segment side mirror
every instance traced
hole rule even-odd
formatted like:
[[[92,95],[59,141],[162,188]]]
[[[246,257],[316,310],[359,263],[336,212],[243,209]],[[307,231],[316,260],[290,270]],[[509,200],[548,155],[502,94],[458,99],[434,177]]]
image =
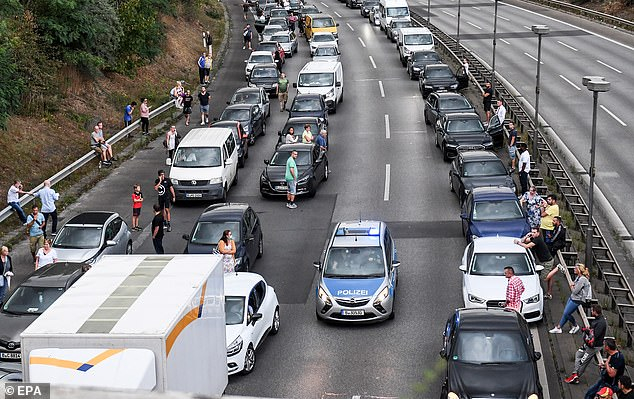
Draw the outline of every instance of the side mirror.
[[[323,264],[319,261],[315,261],[314,263],[313,261],[313,266],[318,269],[321,269],[322,265]]]
[[[244,63],[248,63],[248,60],[244,60]]]
[[[536,265],[535,268],[536,272],[540,272],[544,270],[544,266],[542,265]]]
[[[113,240],[107,240],[106,242],[106,246],[108,247],[117,245],[117,241]]]
[[[218,121],[219,120],[218,117],[214,117],[213,120],[214,121]]]
[[[440,357],[445,358],[447,357],[447,354],[445,349],[443,349],[445,348],[441,349],[439,353]]]
[[[182,239],[189,241],[191,237],[190,236],[189,234],[183,234],[182,237]]]
[[[262,314],[260,313],[256,313],[252,315],[250,319],[251,323],[253,323],[254,326],[255,324],[258,320],[262,318]]]
[[[336,23],[337,28],[340,24],[338,23]]]
[[[264,162],[264,164],[268,165],[269,164],[269,160],[267,159],[266,159],[262,162]]]
[[[467,219],[467,215],[466,212],[464,212],[460,214],[461,219]]]
[[[172,159],[170,158],[166,158],[165,164],[167,165],[165,166],[171,166],[172,162]]]
[[[400,261],[393,261],[392,263],[392,267],[396,268],[400,267],[401,263]]]
[[[341,87],[342,85],[341,81],[337,81],[335,84],[335,87]]]
[[[277,134],[279,135],[277,136],[282,136],[283,135],[281,130],[280,131],[279,130]]]
[[[460,265],[459,268],[460,271],[465,272],[467,271],[467,269],[466,265]]]
[[[540,352],[534,352],[534,359],[537,360],[541,359],[542,356]]]
[[[226,101],[226,104],[229,105],[230,105],[230,101]]]
[[[230,158],[229,158],[225,160],[225,166],[229,166],[233,164],[233,160]]]
[[[293,88],[297,88],[297,83],[293,83],[292,86]]]

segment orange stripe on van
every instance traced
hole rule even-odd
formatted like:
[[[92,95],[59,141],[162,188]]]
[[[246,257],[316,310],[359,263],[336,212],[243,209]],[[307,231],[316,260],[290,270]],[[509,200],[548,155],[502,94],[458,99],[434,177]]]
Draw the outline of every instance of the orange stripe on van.
[[[54,358],[38,357],[30,357],[29,362],[32,365],[45,365],[63,368],[73,369],[75,370],[82,366],[84,363],[67,360]]]
[[[181,318],[169,334],[166,340],[166,352],[168,356],[176,340],[183,330],[191,323],[202,316],[202,310],[206,291],[206,287],[207,283],[205,283],[202,288],[202,290],[198,307],[192,309]]]

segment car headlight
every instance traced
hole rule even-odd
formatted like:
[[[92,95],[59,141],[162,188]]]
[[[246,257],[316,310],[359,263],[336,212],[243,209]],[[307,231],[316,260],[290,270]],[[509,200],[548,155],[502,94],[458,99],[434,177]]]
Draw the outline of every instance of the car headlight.
[[[179,180],[177,179],[172,178],[170,179],[173,185],[179,185]]]
[[[453,84],[449,87],[452,89],[457,89],[458,85],[459,84]]]
[[[332,89],[331,90],[327,92],[326,97],[331,97],[335,95],[335,91],[336,90]]]
[[[242,262],[243,258],[241,257],[236,257],[235,260],[235,266],[239,266]]]
[[[217,184],[222,183],[222,179],[221,177],[217,177],[215,178],[211,178],[209,181],[210,184]]]
[[[475,234],[472,234],[471,238],[472,240],[476,240],[480,238],[481,237]]]
[[[303,177],[299,179],[298,178],[297,184],[303,184],[308,182],[308,181],[311,177],[312,176],[308,175]]]
[[[527,304],[538,303],[540,299],[540,295],[538,294],[535,295],[529,298],[524,300],[523,302]]]
[[[458,395],[457,394],[453,392],[449,392],[447,396],[448,399],[460,399]]]
[[[528,399],[539,399],[538,395],[536,394],[532,394],[528,396]]]
[[[413,69],[415,71],[419,71],[422,69],[419,67],[414,66]]]
[[[477,303],[481,304],[486,302],[486,300],[478,297],[474,295],[470,294],[468,296],[468,300],[473,303]]]
[[[321,300],[326,304],[328,305],[332,305],[332,302],[329,297],[325,290],[320,286],[319,288],[318,295]]]
[[[241,336],[238,336],[227,348],[227,357],[232,356],[240,352],[242,348],[243,344],[243,340]]]
[[[387,286],[379,293],[374,301],[374,305],[378,305],[389,297],[389,289]]]

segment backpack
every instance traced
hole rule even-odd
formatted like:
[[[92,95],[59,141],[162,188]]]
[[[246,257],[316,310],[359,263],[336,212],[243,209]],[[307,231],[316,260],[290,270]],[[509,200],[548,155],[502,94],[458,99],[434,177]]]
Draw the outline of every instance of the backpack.
[[[582,335],[583,341],[587,346],[591,348],[594,347],[594,342],[595,338],[594,331],[592,328],[583,328],[582,331],[583,331]]]

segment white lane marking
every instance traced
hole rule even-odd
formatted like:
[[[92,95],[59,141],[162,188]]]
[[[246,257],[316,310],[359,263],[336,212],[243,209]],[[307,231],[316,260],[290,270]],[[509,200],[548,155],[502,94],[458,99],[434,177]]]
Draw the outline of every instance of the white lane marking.
[[[475,6],[472,6],[472,8],[476,10],[480,10],[480,8]]]
[[[524,25],[523,27],[528,30],[532,30],[531,27]]]
[[[350,399],[361,399],[361,396],[359,395],[355,395]]]
[[[384,201],[389,201],[390,187],[390,164],[386,164],[385,173],[385,180],[384,197]]]
[[[577,90],[579,91],[581,90],[580,87],[579,87],[571,81],[562,75],[559,75],[559,77],[568,83],[572,86]]]
[[[365,49],[366,45],[362,39],[360,38],[362,37],[358,37],[358,39],[363,47],[364,47]]]
[[[322,2],[319,2],[327,8],[329,8],[329,7],[326,3]]]
[[[375,70],[377,67],[374,60],[372,56],[370,54],[369,58],[372,65]]]
[[[334,13],[338,18],[342,18],[342,17],[339,13],[335,11]]]
[[[538,61],[537,58],[536,58],[533,56],[525,52],[524,53],[524,54],[536,62]],[[540,61],[540,64],[543,65],[544,63]]]
[[[611,69],[620,74],[623,72],[614,67],[603,62],[599,60],[595,60],[599,63]]]
[[[354,31],[354,28],[348,23],[345,24],[349,27],[349,29],[352,31]]]
[[[383,86],[382,81],[379,81],[378,83],[382,99],[383,98],[385,97],[385,94]]]
[[[507,18],[502,16],[498,15],[498,19],[499,18],[505,21],[509,22],[511,20]]]
[[[467,24],[468,24],[480,30],[481,30],[483,29],[479,26],[468,21],[467,20]]]
[[[538,373],[540,381],[542,382],[543,396],[544,399],[550,399],[550,394],[548,385],[547,376],[543,356],[537,362]],[[543,351],[541,346],[541,342],[539,337],[539,333],[536,327],[531,327],[530,329],[536,351],[537,351],[543,354]]]
[[[556,42],[563,46],[568,48],[576,52],[579,50],[561,41],[558,41]]]
[[[389,114],[385,114],[385,131],[386,139],[390,139],[391,135],[390,130]]]
[[[601,108],[612,117],[619,123],[623,126],[625,127],[628,125],[625,123],[612,112],[602,105],[600,105]]]
[[[504,39],[501,39],[499,40],[505,43],[505,44],[509,45],[512,44]]]
[[[443,14],[444,12],[445,14],[455,18],[457,16],[445,10],[442,10]]]

